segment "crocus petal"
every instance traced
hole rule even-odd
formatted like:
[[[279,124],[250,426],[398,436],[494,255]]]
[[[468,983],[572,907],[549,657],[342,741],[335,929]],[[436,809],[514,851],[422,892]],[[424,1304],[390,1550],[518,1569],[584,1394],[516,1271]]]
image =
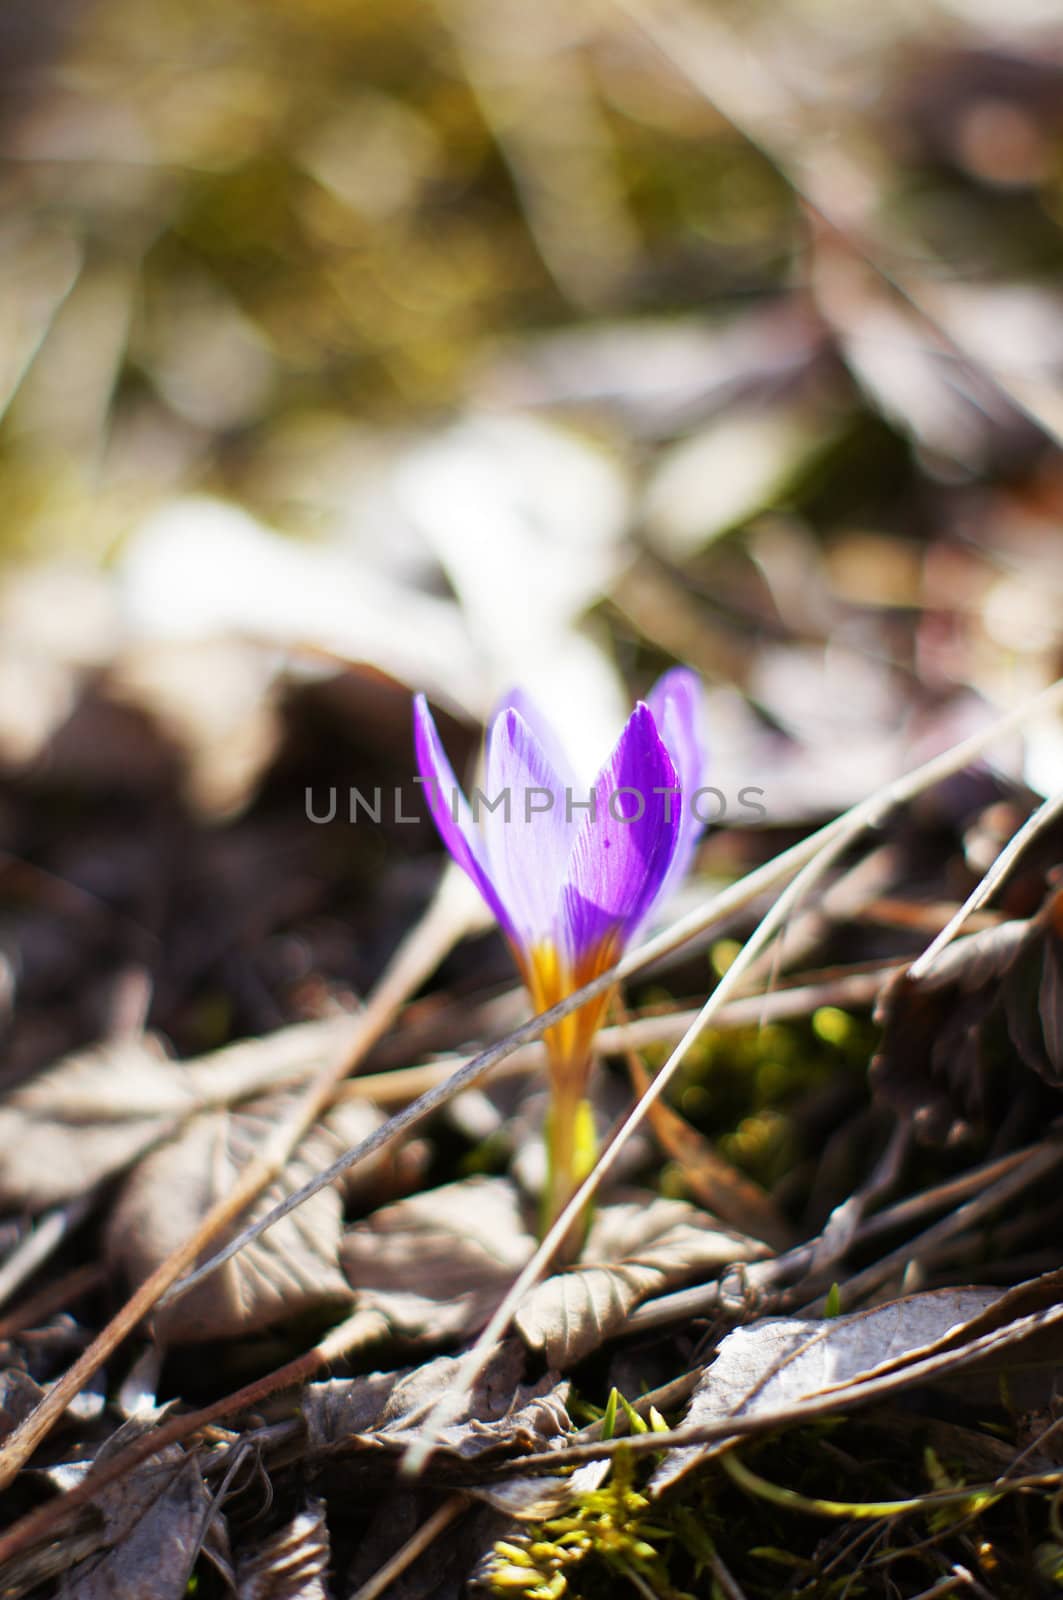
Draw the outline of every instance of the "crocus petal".
[[[488,871],[508,911],[523,949],[551,937],[566,867],[579,823],[569,819],[565,786],[532,729],[517,710],[510,708],[503,712],[490,729],[484,790],[493,810],[484,803],[480,814]]]
[[[489,726],[488,737],[488,758],[490,754],[491,731],[499,722],[504,712],[511,709],[517,712],[535,736],[545,756],[564,785],[574,788],[577,782],[575,770],[553,726],[530,695],[520,687],[513,687],[500,701]]]
[[[688,870],[704,826],[691,807],[691,798],[705,781],[708,765],[708,754],[701,736],[700,723],[701,691],[699,680],[689,669],[676,667],[662,676],[647,696],[647,703],[653,715],[659,733],[671,757],[677,773],[682,796],[678,842],[668,871],[659,891],[658,899],[663,901]]]
[[[680,809],[674,791],[679,787],[676,770],[646,704],[639,703],[630,717],[610,759],[600,773],[595,786],[596,813],[585,817],[576,836],[563,890],[558,940],[564,944],[573,970],[585,976],[597,952],[604,967],[645,916],[657,896],[670,866],[678,840]]]
[[[444,750],[424,695],[416,695],[414,703],[414,729],[416,758],[432,817],[444,844],[452,857],[476,885],[492,913],[511,942],[515,942],[515,931],[507,909],[489,874],[469,807]]]

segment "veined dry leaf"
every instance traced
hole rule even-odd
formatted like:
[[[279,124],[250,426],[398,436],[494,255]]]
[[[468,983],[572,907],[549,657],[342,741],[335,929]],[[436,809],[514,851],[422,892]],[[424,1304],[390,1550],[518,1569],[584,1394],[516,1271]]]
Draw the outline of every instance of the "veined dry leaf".
[[[13,1092],[0,1109],[0,1202],[34,1213],[61,1204],[128,1166],[147,1150],[175,1134],[185,1120],[207,1109],[225,1106],[281,1082],[310,1074],[342,1047],[351,1030],[351,1018],[339,1017],[317,1022],[302,1023],[183,1062],[167,1058],[153,1037],[113,1041],[70,1055]]]
[[[425,1416],[452,1385],[458,1358],[441,1356],[419,1367],[400,1372],[309,1385],[303,1393],[302,1409],[308,1432],[308,1448],[311,1455],[352,1448],[374,1446],[396,1451],[407,1447]],[[572,1429],[565,1404],[569,1385],[550,1372],[533,1385],[521,1384],[525,1354],[518,1340],[507,1340],[474,1385],[460,1413],[439,1434],[439,1448],[448,1455],[470,1461],[489,1455],[536,1451]]]
[[[580,1262],[534,1287],[522,1302],[514,1321],[519,1334],[532,1349],[541,1350],[550,1366],[562,1370],[578,1362],[621,1328],[629,1312],[642,1301],[695,1276],[707,1275],[734,1262],[753,1260],[771,1253],[758,1241],[729,1229],[688,1203],[660,1198],[646,1192],[605,1206],[594,1215]]]
[[[237,1569],[237,1600],[327,1600],[328,1590],[325,1582],[330,1556],[330,1542],[323,1501],[309,1498],[304,1510],[298,1514],[284,1527],[267,1539],[250,1555],[239,1562]]]
[[[875,1019],[885,1024],[881,1046],[871,1068],[874,1089],[903,1115],[913,1119],[917,1130],[927,1141],[959,1138],[971,1122],[1000,1128],[1008,1118],[1015,1127],[1017,1112],[1025,1099],[1029,1122],[1038,1115],[1037,1078],[1057,1089],[1063,1084],[1063,890],[1056,891],[1037,915],[1027,921],[1013,921],[953,940],[918,980],[901,973],[884,990]],[[1015,1069],[1021,1065],[1036,1077],[1025,1077]]]
[[[104,1517],[100,1543],[107,1547],[104,1553],[87,1558],[65,1577],[59,1589],[59,1600],[184,1600],[195,1554],[210,1507],[210,1498],[195,1460],[175,1445],[145,1463],[119,1483],[103,1490],[94,1502]],[[120,1429],[99,1453],[98,1464],[130,1440],[129,1429]]]
[[[431,1341],[468,1337],[484,1325],[535,1248],[535,1240],[523,1214],[519,1195],[514,1185],[504,1178],[473,1177],[387,1205],[347,1230],[340,1250],[343,1269],[357,1292],[359,1309],[377,1309],[386,1317],[394,1332],[406,1339],[425,1337]]]
[[[905,1384],[904,1368],[938,1349],[976,1337],[985,1330],[981,1319],[1004,1308],[1014,1296],[983,1288],[941,1290],[907,1297],[849,1315],[827,1320],[792,1318],[765,1319],[736,1329],[721,1342],[716,1357],[699,1382],[683,1420],[684,1427],[763,1414],[779,1426],[779,1413],[792,1413],[792,1422],[802,1421],[802,1404],[836,1389],[839,1393],[838,1408],[857,1401],[860,1385],[895,1368],[898,1388]],[[650,1489],[659,1494],[700,1463],[735,1443],[734,1437],[672,1450],[651,1478]]]
[[[193,1342],[257,1330],[312,1309],[351,1301],[351,1290],[336,1260],[342,1227],[342,1199],[337,1187],[326,1187],[199,1284],[155,1314],[156,1334],[164,1343]],[[237,1110],[208,1113],[193,1119],[180,1136],[145,1158],[124,1185],[109,1223],[106,1238],[107,1257],[134,1283],[142,1282],[195,1228],[209,1209],[226,1193],[289,1108],[291,1098],[277,1095],[246,1103]],[[302,1141],[279,1179],[269,1186],[229,1233],[228,1238],[271,1208],[374,1129],[380,1115],[363,1102],[344,1102]],[[208,1253],[227,1241],[219,1236]]]
[[[152,1145],[169,1136],[194,1108],[194,1096],[173,1062],[163,1057],[155,1041],[148,1039],[119,1040],[72,1055],[14,1092],[0,1111],[0,1198],[7,1204],[38,1212],[64,1202],[127,1166]]]

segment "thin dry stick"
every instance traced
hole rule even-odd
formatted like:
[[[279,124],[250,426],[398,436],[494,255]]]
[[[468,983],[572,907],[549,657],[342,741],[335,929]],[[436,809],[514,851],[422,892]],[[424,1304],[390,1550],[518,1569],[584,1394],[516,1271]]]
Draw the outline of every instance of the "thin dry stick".
[[[439,1506],[402,1546],[384,1564],[377,1572],[350,1596],[350,1600],[378,1600],[395,1579],[401,1575],[468,1506],[465,1495],[453,1494]]]
[[[1063,1148],[1057,1142],[1048,1142],[1028,1153],[1025,1162],[1005,1175],[978,1195],[955,1208],[916,1238],[903,1244],[847,1280],[845,1286],[847,1309],[919,1256],[931,1252],[942,1243],[965,1231],[984,1216],[1058,1166],[1063,1159]],[[799,1314],[807,1316],[822,1315],[826,1297],[820,1296],[802,1307]]]
[[[769,1244],[775,1251],[783,1251],[793,1240],[793,1232],[765,1190],[720,1155],[714,1144],[693,1128],[683,1117],[658,1100],[650,1110],[649,1119],[660,1150],[676,1164],[689,1191],[694,1194],[700,1204],[720,1219]],[[633,1092],[637,1098],[646,1093],[653,1078],[634,1047],[625,1052]],[[624,1019],[622,1000],[614,1002],[620,1019]]]
[[[956,1205],[1025,1163],[1033,1152],[1043,1147],[1038,1144],[997,1159],[945,1183],[899,1201],[859,1223],[848,1246],[863,1245],[931,1213]],[[629,1331],[651,1329],[706,1314],[717,1307],[721,1297],[719,1282],[694,1285],[651,1300],[634,1309],[626,1322]],[[787,1278],[805,1278],[818,1253],[819,1240],[813,1240],[770,1261],[753,1265],[745,1271],[745,1283],[756,1291],[771,1288]],[[832,1263],[823,1262],[817,1270],[825,1273]]]
[[[989,899],[1003,883],[1029,843],[1063,812],[1063,792],[1044,802],[1012,837],[976,887],[931,943],[908,969],[908,979],[915,981],[924,978],[941,952],[957,934],[969,917]]]
[[[717,1014],[713,1025],[718,1029],[736,1029],[807,1016],[820,1007],[833,1006],[844,1009],[867,1006],[876,1000],[884,984],[906,964],[894,961],[871,970],[844,971],[818,981],[779,989],[764,995],[750,995],[732,1001]],[[446,1081],[468,1058],[450,1053],[420,1065],[364,1075],[337,1088],[336,1100],[369,1098],[376,1106],[401,1105]],[[676,1043],[698,1012],[692,1008],[634,1017],[623,1025],[602,1028],[591,1046],[599,1058],[621,1053],[626,1049]],[[516,1049],[500,1067],[499,1076],[524,1073],[542,1067],[546,1061],[542,1045],[537,1043]]]
[[[782,882],[817,857],[837,837],[852,838],[861,828],[874,827],[891,809],[977,759],[1003,735],[1027,721],[1063,704],[1062,678],[992,724],[902,777],[747,875],[623,958],[617,965],[548,1010],[537,1015],[455,1071],[446,1082],[431,1089],[351,1149],[176,1285],[166,1299],[172,1298],[206,1277],[320,1190],[439,1109],[453,1097],[476,1084],[501,1061],[592,999],[610,991],[620,982],[678,948]],[[715,993],[721,1001],[734,988],[735,980]]]
[[[715,1549],[710,1549],[708,1553],[708,1563],[716,1582],[716,1586],[724,1597],[724,1600],[747,1600],[747,1596],[728,1569]]]
[[[326,1108],[336,1087],[392,1022],[396,1012],[464,933],[474,905],[457,873],[448,873],[420,923],[399,947],[361,1014],[352,1019],[350,1045],[308,1086],[285,1121],[274,1132],[259,1156],[244,1170],[233,1189],[211,1208],[195,1231],[150,1275],[68,1371],[54,1384],[40,1404],[0,1446],[0,1488],[5,1487],[34,1452],[73,1399],[121,1343],[157,1304],[160,1298],[221,1231],[232,1223],[285,1166],[291,1151]]]

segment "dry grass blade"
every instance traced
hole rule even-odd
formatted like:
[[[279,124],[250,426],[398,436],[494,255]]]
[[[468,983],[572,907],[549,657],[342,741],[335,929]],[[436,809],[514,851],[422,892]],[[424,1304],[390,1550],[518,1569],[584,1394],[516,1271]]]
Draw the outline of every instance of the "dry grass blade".
[[[20,1285],[29,1278],[61,1243],[81,1222],[91,1209],[94,1198],[90,1195],[83,1195],[78,1199],[57,1208],[39,1220],[35,1227],[9,1255],[0,1270],[0,1304],[5,1303]]]
[[[474,909],[463,882],[448,874],[421,922],[401,944],[361,1014],[352,1021],[350,1046],[300,1095],[285,1124],[276,1128],[258,1158],[245,1170],[229,1195],[212,1207],[194,1233],[151,1274],[66,1373],[53,1384],[41,1406],[0,1445],[0,1487],[6,1486],[37,1448],[73,1399],[129,1333],[152,1311],[164,1293],[226,1227],[234,1221],[283,1168],[292,1149],[330,1102],[335,1087],[387,1028],[401,1005],[415,991],[469,926]]]
[[[653,1131],[662,1149],[680,1169],[684,1182],[701,1204],[722,1220],[781,1250],[792,1242],[791,1231],[764,1189],[743,1175],[717,1152],[710,1142],[679,1114],[660,1100],[652,1105],[649,1118]],[[627,1053],[629,1073],[636,1096],[646,1095],[652,1079],[633,1050]]]
[[[1015,1196],[1058,1167],[1063,1159],[1063,1150],[1057,1142],[1049,1141],[1025,1153],[1025,1159],[975,1196],[952,1209],[942,1218],[914,1240],[907,1241],[868,1267],[848,1278],[845,1284],[845,1303],[853,1304],[907,1267],[910,1262],[931,1259],[933,1252],[946,1242],[963,1233],[987,1215],[999,1209],[1004,1201]],[[821,1296],[802,1309],[809,1314],[822,1314],[827,1299]]]
[[[425,1522],[379,1570],[376,1574],[351,1595],[351,1600],[377,1600],[390,1586],[434,1541],[465,1509],[467,1501],[463,1495],[455,1494],[443,1502],[428,1518]]]
[[[847,842],[865,828],[875,826],[889,810],[977,759],[1004,734],[1063,703],[1063,680],[1058,680],[1030,700],[872,796],[758,868],[624,957],[617,965],[552,1008],[538,1015],[468,1062],[391,1119],[369,1137],[189,1275],[172,1292],[176,1294],[207,1276],[249,1243],[343,1173],[434,1113],[460,1092],[475,1085],[498,1064],[592,998],[608,992],[621,981],[677,949],[817,859],[836,840]],[[737,962],[711,998],[713,1011],[732,995],[747,966]],[[700,1014],[678,1047],[684,1051],[705,1022]],[[661,1073],[655,1081],[659,1094],[666,1085]],[[578,1207],[570,1207],[569,1224],[578,1213]],[[580,1204],[594,1192],[595,1179]]]
[[[1019,1189],[1036,1180],[1040,1173],[1028,1163],[1038,1161],[1040,1152],[1054,1147],[1038,1144],[1002,1157],[898,1202],[858,1222],[851,1235],[837,1241],[846,1251],[858,1242],[862,1247],[934,1214],[962,1204],[1022,1168]],[[808,1280],[813,1273],[816,1287],[826,1290],[836,1277],[840,1253],[823,1251],[823,1235],[768,1262],[750,1267],[745,1274],[745,1289],[767,1299],[763,1311],[773,1310],[780,1301],[789,1304],[799,1303],[796,1292],[778,1291],[780,1283],[795,1282],[806,1296],[813,1286]],[[721,1304],[720,1284],[702,1284],[649,1300],[630,1314],[628,1331],[642,1331],[663,1327],[712,1313]],[[993,1197],[996,1205],[1012,1191],[996,1189]]]
[[[1005,881],[1015,863],[1031,841],[1063,813],[1063,792],[1045,801],[1013,836],[976,887],[931,943],[908,969],[907,976],[910,981],[917,981],[926,976],[936,959],[974,913],[982,907]]]
[[[860,1008],[873,1004],[887,981],[905,966],[901,963],[889,963],[868,970],[836,970],[766,994],[752,995],[731,1001],[715,1018],[716,1029],[738,1029],[809,1016],[819,1007]],[[405,1104],[446,1082],[468,1059],[454,1053],[408,1068],[401,1067],[362,1076],[337,1090],[337,1100],[366,1097],[379,1107]],[[605,1057],[654,1045],[675,1044],[698,1013],[691,1008],[637,1016],[621,1025],[603,1027],[593,1043],[596,1056]],[[497,1076],[519,1075],[545,1067],[545,1055],[539,1042],[516,1048],[505,1060]]]

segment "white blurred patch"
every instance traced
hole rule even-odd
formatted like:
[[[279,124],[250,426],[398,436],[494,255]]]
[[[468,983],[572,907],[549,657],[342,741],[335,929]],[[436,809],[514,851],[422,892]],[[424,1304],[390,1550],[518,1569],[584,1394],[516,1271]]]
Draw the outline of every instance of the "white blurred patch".
[[[193,640],[234,633],[295,651],[301,647],[325,651],[347,661],[368,663],[402,681],[466,705],[476,704],[478,683],[460,616],[452,603],[396,583],[381,569],[355,563],[343,548],[295,543],[272,531],[235,505],[200,497],[177,500],[150,517],[130,540],[119,567],[124,610],[132,631],[153,638]]]
[[[646,525],[653,543],[673,560],[682,560],[723,532],[772,504],[798,467],[823,438],[819,428],[810,423],[806,407],[757,405],[724,413],[665,454],[648,487],[644,507]]]
[[[394,469],[394,490],[398,505],[435,552],[460,601],[489,704],[517,682],[528,689],[552,719],[578,767],[593,771],[612,745],[626,709],[622,687],[605,649],[590,631],[576,628],[581,615],[606,591],[619,563],[629,511],[629,491],[622,472],[603,452],[556,426],[529,418],[477,416],[409,453]]]

